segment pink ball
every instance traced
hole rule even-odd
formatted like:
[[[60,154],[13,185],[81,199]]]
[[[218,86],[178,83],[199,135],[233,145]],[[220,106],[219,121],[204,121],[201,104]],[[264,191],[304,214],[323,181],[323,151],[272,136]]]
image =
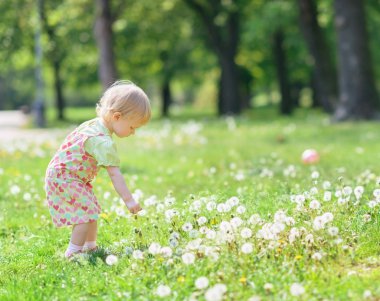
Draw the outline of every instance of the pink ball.
[[[316,150],[312,149],[306,149],[302,154],[302,162],[305,164],[313,164],[318,162],[320,158],[318,153]]]

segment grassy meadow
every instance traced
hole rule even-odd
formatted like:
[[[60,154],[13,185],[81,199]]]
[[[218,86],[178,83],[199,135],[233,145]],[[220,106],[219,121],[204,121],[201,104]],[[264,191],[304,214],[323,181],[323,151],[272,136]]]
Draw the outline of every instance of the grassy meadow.
[[[144,208],[143,213],[133,218],[117,196],[105,171],[100,172],[92,185],[104,211],[99,219],[98,252],[80,256],[69,262],[63,257],[70,235],[70,228],[56,229],[52,224],[44,199],[43,185],[45,169],[51,157],[65,136],[75,126],[67,123],[50,123],[61,128],[44,141],[33,139],[0,144],[0,300],[277,300],[380,300],[380,132],[378,123],[352,123],[330,124],[327,116],[314,112],[298,110],[293,118],[279,117],[271,109],[258,109],[248,115],[237,118],[218,119],[208,114],[187,116],[178,115],[169,120],[155,119],[133,137],[121,140],[115,137],[122,163],[121,167],[129,187]],[[303,150],[313,148],[321,154],[319,164],[304,165],[300,160]],[[91,117],[92,110],[75,110],[74,124]]]

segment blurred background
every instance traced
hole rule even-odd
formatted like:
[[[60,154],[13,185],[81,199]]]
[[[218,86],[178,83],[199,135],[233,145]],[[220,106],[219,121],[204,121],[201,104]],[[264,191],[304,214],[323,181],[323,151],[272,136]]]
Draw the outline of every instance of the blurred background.
[[[156,117],[169,117],[188,112],[192,114],[220,116],[245,114],[268,107],[275,108],[273,118],[279,115],[292,115],[295,110],[320,110],[336,121],[368,119],[378,119],[380,76],[380,37],[378,33],[380,26],[380,1],[374,0],[161,0],[14,0],[0,2],[1,17],[0,22],[0,110],[20,110],[26,114],[32,112],[37,126],[46,126],[46,114],[52,120],[72,120],[79,109],[87,107],[93,109],[103,90],[117,79],[129,79],[143,88],[150,96]]]

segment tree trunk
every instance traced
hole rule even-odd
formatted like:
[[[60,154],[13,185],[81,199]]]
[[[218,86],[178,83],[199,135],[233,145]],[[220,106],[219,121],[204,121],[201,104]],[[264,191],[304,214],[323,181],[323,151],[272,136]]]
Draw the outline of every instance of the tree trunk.
[[[274,54],[276,65],[278,79],[281,96],[280,110],[281,114],[288,115],[292,113],[294,106],[291,95],[287,69],[286,54],[283,46],[284,36],[282,30],[278,30],[274,35]]]
[[[240,35],[240,9],[228,12],[224,26],[216,25],[214,21],[219,13],[220,1],[216,1],[214,9],[210,9],[208,5],[204,6],[197,1],[191,0],[184,0],[188,5],[192,9],[198,14],[204,25],[208,35],[212,48],[218,57],[221,73],[219,84],[218,111],[218,115],[240,114],[242,106],[239,91],[239,79],[238,68],[235,61]]]
[[[314,89],[315,97],[326,112],[332,113],[337,101],[337,92],[336,73],[329,51],[328,47],[317,19],[317,9],[315,0],[298,0],[300,15],[300,26],[310,53],[314,61],[314,77],[315,82]]]
[[[46,123],[45,109],[44,96],[44,92],[42,70],[43,53],[42,42],[42,28],[47,24],[45,16],[44,4],[43,0],[38,0],[37,3],[38,19],[37,28],[35,34],[35,45],[36,67],[36,96],[32,106],[32,110],[34,114],[35,118],[35,124],[39,127],[45,127]]]
[[[8,98],[7,91],[4,78],[0,76],[0,95],[3,95],[3,97],[0,97],[0,110],[3,110],[5,106],[4,107],[5,102],[4,99]]]
[[[251,86],[253,81],[253,78],[249,70],[243,66],[239,65],[237,65],[239,77],[239,93],[241,100],[241,109],[244,110],[249,109],[252,107],[250,101],[252,94],[252,90]]]
[[[370,119],[378,117],[376,111],[378,104],[378,97],[375,86],[368,43],[368,36],[366,26],[364,7],[364,1],[354,0],[335,0],[335,25],[337,33],[338,43],[339,79],[339,103],[334,116],[335,120],[340,121],[351,119]]]
[[[55,60],[53,64],[54,70],[54,83],[56,96],[56,100],[57,116],[58,120],[64,120],[64,113],[65,103],[62,88],[62,82],[60,70],[61,70],[61,65],[59,60]]]
[[[162,88],[162,117],[169,117],[169,109],[172,102],[172,97],[170,85],[170,80],[167,78],[165,78]]]
[[[241,111],[241,103],[239,92],[239,86],[238,73],[237,66],[233,58],[221,58],[221,77],[220,79],[218,111],[219,115],[230,115],[239,114]]]
[[[111,84],[117,80],[117,73],[114,56],[113,47],[113,32],[112,28],[113,20],[111,13],[111,0],[96,0],[96,20],[94,30],[97,46],[99,50],[99,76],[104,90],[106,90]]]
[[[319,94],[320,90],[317,87],[317,83],[316,74],[315,70],[313,70],[310,80],[310,86],[313,92],[312,95],[312,108],[316,108],[321,107],[321,97]]]

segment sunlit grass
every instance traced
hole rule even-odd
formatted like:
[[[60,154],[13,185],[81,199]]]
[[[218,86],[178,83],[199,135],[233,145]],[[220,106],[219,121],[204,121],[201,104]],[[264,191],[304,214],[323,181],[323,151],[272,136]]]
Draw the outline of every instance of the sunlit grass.
[[[147,215],[131,218],[117,197],[105,172],[101,171],[94,183],[95,191],[103,208],[98,241],[101,247],[100,252],[69,263],[62,257],[70,236],[70,229],[54,229],[44,203],[43,180],[45,169],[57,146],[69,129],[69,124],[92,118],[93,109],[69,109],[70,122],[49,124],[63,128],[61,135],[40,145],[25,140],[26,150],[10,149],[8,144],[0,146],[0,249],[0,299],[13,300],[75,299],[178,300],[188,300],[192,297],[201,300],[248,300],[254,296],[263,300],[375,300],[380,297],[378,282],[380,275],[380,232],[379,203],[371,208],[370,201],[378,199],[373,194],[379,187],[380,149],[378,123],[358,123],[330,124],[328,117],[320,113],[299,110],[294,118],[278,117],[272,108],[257,109],[239,118],[217,119],[211,112],[196,116],[192,111],[175,112],[172,121],[156,118],[133,137],[122,140],[116,138],[122,163],[122,170],[132,191],[142,190],[141,202]],[[294,225],[289,224],[272,240],[256,237],[263,226],[279,218],[279,209],[294,220]],[[216,232],[224,225],[237,223],[236,216],[244,222],[234,230],[230,241],[206,238],[205,227]],[[306,148],[315,148],[322,158],[317,165],[302,165],[300,155]],[[313,221],[326,212],[333,213],[333,219],[321,230],[313,229]],[[347,202],[339,205],[341,193],[363,185],[364,191],[359,202],[352,191]],[[233,196],[240,202],[226,212],[206,209],[212,201],[217,205],[230,203]],[[172,249],[171,257],[153,253],[152,242]],[[207,277],[209,284],[207,288],[197,288],[196,281],[199,277]],[[291,242],[289,236],[293,227],[304,233]],[[108,254],[117,255],[118,262],[108,266],[105,260]],[[298,211],[294,198],[306,197],[304,204]],[[244,227],[252,231],[252,237],[243,238],[240,233]],[[256,225],[249,222],[253,214],[258,214],[262,221]],[[331,201],[323,201],[325,191],[332,191]],[[312,209],[310,204],[314,199],[319,201],[320,209]],[[328,234],[330,226],[339,229],[335,237]],[[313,243],[308,242],[307,234],[313,234]],[[187,252],[194,255],[194,264],[187,256]],[[297,284],[305,290],[298,298],[295,293],[301,293]],[[200,225],[199,217],[206,217],[206,222]],[[172,209],[176,212],[168,221]],[[141,251],[144,259],[137,259]],[[201,237],[200,246],[195,242]]]

